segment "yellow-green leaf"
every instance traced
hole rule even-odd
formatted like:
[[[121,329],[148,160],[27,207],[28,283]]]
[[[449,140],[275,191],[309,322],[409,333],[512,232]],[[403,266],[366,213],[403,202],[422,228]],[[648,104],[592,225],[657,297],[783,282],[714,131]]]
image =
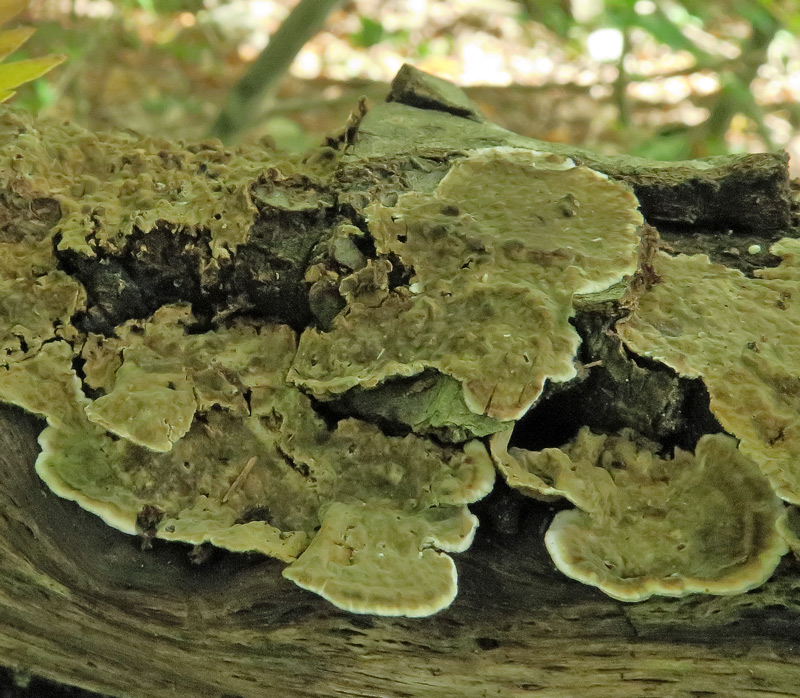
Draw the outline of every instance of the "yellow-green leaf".
[[[29,82],[41,76],[66,59],[65,55],[54,55],[23,60],[7,64],[0,65],[0,92],[4,92],[15,88],[22,84]]]
[[[28,0],[0,0],[0,24],[3,24],[12,18],[23,10],[27,8],[28,4]]]
[[[2,103],[6,101],[15,95],[17,93],[13,90],[8,90],[4,91],[0,91],[0,103]]]
[[[25,26],[5,31],[0,31],[0,60],[3,60],[29,39],[36,30],[31,27],[23,27]]]

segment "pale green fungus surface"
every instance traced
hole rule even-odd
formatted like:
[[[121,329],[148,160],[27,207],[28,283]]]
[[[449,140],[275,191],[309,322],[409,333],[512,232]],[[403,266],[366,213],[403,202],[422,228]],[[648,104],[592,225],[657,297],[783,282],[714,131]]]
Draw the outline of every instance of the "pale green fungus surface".
[[[601,292],[636,270],[641,218],[634,195],[624,186],[567,159],[504,147],[481,150],[456,163],[431,194],[403,193],[393,207],[375,203],[368,208],[367,217],[378,254],[413,271],[409,286],[389,288],[388,276],[365,275],[366,268],[343,280],[340,289],[348,304],[326,332],[310,328],[303,333],[290,379],[324,398],[356,386],[373,387],[390,377],[415,375],[430,367],[461,382],[466,403],[473,412],[502,420],[517,419],[536,401],[546,380],[565,381],[575,376],[573,360],[580,339],[569,323],[575,295]]]
[[[248,390],[280,384],[280,371],[286,371],[294,351],[294,333],[286,326],[257,327],[243,324],[200,334],[188,334],[185,329],[192,321],[189,305],[162,306],[148,321],[130,321],[117,328],[117,337],[107,339],[91,334],[83,350],[84,369],[89,387],[102,389],[107,393],[93,401],[86,411],[89,418],[111,432],[156,451],[167,451],[189,430],[195,412],[219,406],[241,415],[249,414],[245,396]]]
[[[0,122],[0,169],[3,185],[29,200],[52,197],[59,202],[62,216],[51,234],[58,239],[58,248],[93,256],[100,250],[120,251],[135,228],[147,232],[161,222],[180,228],[209,230],[212,257],[225,258],[248,239],[256,211],[255,196],[266,205],[289,210],[315,209],[321,196],[310,186],[278,187],[274,184],[302,179],[294,162],[272,162],[271,175],[251,190],[250,186],[265,170],[266,146],[230,151],[213,139],[181,150],[166,140],[122,133],[93,134],[73,124],[53,126],[40,122],[33,128],[9,115]]]
[[[752,279],[698,257],[655,255],[650,288],[630,284],[639,263],[642,218],[631,189],[565,157],[502,146],[449,157],[424,173],[422,191],[336,190],[337,152],[325,148],[303,160],[283,161],[259,147],[228,150],[213,141],[186,146],[128,135],[92,135],[73,125],[36,125],[9,114],[0,116],[0,399],[46,418],[36,470],[47,486],[123,531],[141,536],[264,554],[284,561],[286,578],[351,612],[418,617],[449,606],[458,591],[455,565],[449,554],[470,546],[478,523],[467,507],[491,492],[496,467],[513,487],[541,499],[567,498],[577,508],[558,513],[544,541],[559,569],[624,601],[656,594],[737,593],[767,579],[798,529],[769,485],[783,498],[800,503],[800,316],[795,298],[800,276],[800,242],[786,239],[771,248],[784,262]],[[713,411],[731,435],[703,436],[694,454],[677,450],[673,458],[658,457],[658,446],[628,432],[606,437],[584,430],[568,445],[535,453],[508,447],[513,422],[538,400],[546,383],[572,380],[580,338],[570,323],[576,308],[621,301],[632,311],[617,329],[630,349],[707,383]],[[172,253],[189,257],[192,289],[160,294],[147,274]],[[360,200],[352,221],[334,204]],[[267,256],[283,244],[286,254],[266,271]],[[269,295],[281,282],[298,292]],[[129,284],[127,265],[137,265],[138,278]],[[306,307],[274,315],[280,304]],[[491,435],[492,458],[478,436]]]
[[[379,611],[383,615],[427,616],[445,608],[456,597],[457,575],[454,561],[441,550],[455,552],[465,550],[472,540],[478,520],[463,507],[429,509],[415,514],[362,504],[346,504],[338,502],[325,508],[320,531],[300,558],[284,572],[284,576],[306,589],[316,592],[345,610],[358,613]]]
[[[22,359],[31,351],[36,351],[44,342],[59,337],[71,339],[75,334],[69,323],[73,314],[84,306],[86,296],[83,286],[61,271],[53,270],[39,277],[0,280],[0,365]]]
[[[691,593],[736,594],[758,586],[770,577],[787,548],[775,525],[785,509],[756,464],[738,450],[736,440],[724,434],[705,435],[699,440],[694,454],[676,448],[673,459],[655,456],[656,445],[625,431],[615,436],[593,434],[585,426],[574,440],[562,448],[532,452],[513,448],[506,452],[499,438],[495,446],[495,457],[501,457],[509,484],[527,493],[560,494],[578,507],[557,513],[545,536],[545,544],[558,569],[572,578],[598,587],[611,596],[624,601],[640,601],[652,595],[683,596]]]
[[[298,566],[296,580],[346,609],[389,615],[427,615],[450,604],[456,592],[455,566],[446,552],[466,549],[478,523],[465,507],[491,491],[495,471],[485,446],[476,440],[445,447],[418,435],[387,436],[376,425],[353,418],[326,424],[305,394],[286,380],[297,350],[296,331],[272,320],[220,318],[201,329],[189,302],[166,304],[96,335],[73,326],[89,310],[85,287],[63,270],[71,264],[126,264],[134,254],[146,253],[151,230],[162,236],[185,232],[187,254],[198,256],[201,284],[214,278],[242,244],[251,244],[257,209],[272,226],[283,215],[291,217],[293,235],[334,205],[326,180],[334,173],[336,153],[319,151],[317,159],[282,161],[262,148],[228,150],[214,141],[184,147],[125,134],[90,134],[73,125],[32,124],[11,115],[0,117],[0,179],[5,193],[0,212],[6,221],[0,234],[0,398],[46,418],[36,470],[48,487],[126,533],[199,545],[208,543],[238,552],[259,552]],[[367,260],[353,240],[361,231],[340,221],[330,244],[334,261],[354,276],[356,292],[380,286],[387,273],[386,261]],[[361,578],[324,564],[334,512],[338,527],[359,532]],[[124,282],[124,268],[103,279]],[[325,578],[324,591],[309,580]],[[380,552],[389,538],[391,555]]]
[[[781,498],[800,504],[800,299],[797,292],[800,281],[800,240],[785,239],[771,246],[771,252],[784,258],[778,267],[756,271],[756,278],[749,278],[740,272],[710,262],[706,255],[656,255],[652,265],[660,280],[639,297],[630,316],[617,324],[617,332],[631,350],[666,364],[685,377],[702,377],[711,398],[710,408],[727,431],[741,440],[741,450],[760,465]]]
[[[146,322],[132,321],[119,328],[119,337],[95,343],[86,361],[87,377],[112,391],[92,402],[83,395],[71,365],[72,353],[67,342],[47,343],[35,357],[17,363],[0,383],[0,395],[48,418],[50,424],[39,437],[43,450],[36,467],[41,477],[57,494],[75,500],[123,532],[140,532],[142,513],[156,514],[152,536],[196,544],[209,543],[235,551],[264,553],[290,563],[299,557],[298,583],[317,591],[313,578],[326,578],[324,597],[346,609],[390,615],[427,615],[449,604],[456,593],[453,561],[437,550],[463,550],[469,545],[478,521],[464,507],[489,493],[495,473],[486,448],[478,441],[445,448],[419,436],[388,437],[372,424],[348,418],[331,430],[312,408],[309,398],[285,382],[286,372],[294,352],[294,334],[284,326],[239,327],[202,334],[187,334],[184,327],[191,319],[185,306],[165,306]],[[204,383],[207,410],[195,412],[186,430],[165,449],[152,439],[137,439],[120,426],[162,424],[158,415],[169,415],[168,401],[132,401],[126,371],[130,353],[139,356],[146,350],[150,361],[145,372],[142,361],[134,363],[133,374],[153,392],[162,387],[170,366],[181,365],[186,389],[191,393],[195,377],[216,369],[229,383],[216,394]],[[334,544],[327,539],[324,511],[351,511],[346,525],[361,530],[363,580],[354,578],[352,571],[323,569],[319,552]],[[385,559],[376,551],[385,545],[388,528],[373,530],[370,521],[392,521],[399,520],[394,549]],[[236,399],[219,409],[231,386],[247,392],[246,412],[239,412]],[[391,586],[406,565],[415,583],[401,593]],[[103,399],[117,394],[121,380],[124,392],[117,411]],[[51,394],[39,397],[31,387],[39,380],[46,380]],[[107,354],[115,354],[122,343],[122,359],[115,372]],[[114,428],[96,418],[105,409]],[[301,554],[320,535],[312,555]],[[62,416],[65,397],[73,406]],[[171,415],[180,414],[177,399]],[[286,574],[294,579],[293,565]],[[148,412],[143,418],[134,409]]]

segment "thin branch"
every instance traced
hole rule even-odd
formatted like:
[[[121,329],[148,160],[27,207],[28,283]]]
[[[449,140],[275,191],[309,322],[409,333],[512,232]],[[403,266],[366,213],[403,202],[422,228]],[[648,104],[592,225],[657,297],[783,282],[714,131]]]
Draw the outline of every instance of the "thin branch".
[[[225,142],[231,142],[255,121],[260,106],[287,70],[303,45],[321,30],[328,15],[341,0],[301,0],[271,38],[268,44],[230,93],[209,134],[218,137]]]

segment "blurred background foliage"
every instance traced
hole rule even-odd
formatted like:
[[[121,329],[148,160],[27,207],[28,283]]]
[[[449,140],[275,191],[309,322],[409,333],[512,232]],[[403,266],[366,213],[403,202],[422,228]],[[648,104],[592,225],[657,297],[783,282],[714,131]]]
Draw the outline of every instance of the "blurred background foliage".
[[[800,172],[800,4],[795,0],[344,0],[339,3],[319,0],[321,28],[306,43],[274,42],[271,50],[293,57],[277,75],[265,76],[257,58],[299,2],[290,0],[32,0],[24,20],[39,28],[16,58],[62,52],[70,57],[64,66],[19,91],[13,107],[77,121],[91,128],[132,129],[141,133],[194,138],[207,134],[245,75],[249,94],[262,82],[272,89],[259,97],[246,137],[271,136],[282,149],[301,150],[342,126],[361,94],[373,103],[382,100],[392,77],[405,61],[464,86],[490,120],[531,137],[578,144],[608,153],[626,152],[667,160],[778,148],[790,150],[796,175]]]

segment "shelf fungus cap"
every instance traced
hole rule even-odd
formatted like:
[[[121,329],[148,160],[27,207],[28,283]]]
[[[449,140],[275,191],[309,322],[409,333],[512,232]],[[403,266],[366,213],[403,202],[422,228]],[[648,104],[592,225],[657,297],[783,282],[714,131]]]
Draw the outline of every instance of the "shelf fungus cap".
[[[612,597],[625,601],[640,601],[652,595],[683,596],[692,593],[737,594],[758,586],[770,577],[787,548],[775,525],[785,509],[756,464],[738,450],[736,440],[724,434],[704,435],[698,443],[694,454],[677,449],[673,459],[663,459],[653,453],[651,444],[634,437],[630,432],[598,437],[585,428],[565,450],[573,462],[573,472],[580,477],[564,487],[566,495],[584,507],[558,512],[546,534],[545,543],[555,565],[566,575],[584,583],[596,586]],[[591,497],[587,484],[595,480],[598,469],[608,474],[600,479],[606,489]],[[535,467],[535,456],[528,461]]]
[[[604,468],[587,468],[584,464],[597,462],[607,437],[583,430],[579,438],[561,448],[548,448],[538,451],[507,447],[514,430],[510,429],[492,436],[490,440],[490,450],[497,469],[511,487],[532,498],[549,501],[565,498],[585,511],[596,510],[614,497],[615,485],[610,473]]]
[[[89,419],[118,435],[155,451],[169,451],[177,440],[184,436],[190,427],[197,407],[192,385],[183,370],[159,370],[159,366],[150,366],[147,356],[136,357],[134,352],[126,350],[124,362],[117,371],[113,391],[96,399],[85,408]]]
[[[188,304],[163,305],[149,319],[130,321],[116,328],[117,337],[107,338],[91,335],[85,343],[82,352],[87,383],[92,387],[107,392],[86,407],[87,418],[113,433],[155,451],[166,452],[189,431],[196,412],[205,412],[217,405],[240,415],[250,414],[245,395],[249,389],[281,386],[295,349],[295,340],[291,329],[285,326],[271,326],[258,329],[249,325],[240,325],[200,334],[189,334],[184,329],[193,319]]]
[[[659,251],[652,262],[659,281],[639,296],[630,316],[617,323],[617,332],[630,350],[668,365],[684,377],[702,377],[710,396],[710,408],[727,432],[741,439],[741,450],[760,465],[778,495],[789,502],[800,503],[800,382],[797,368],[800,364],[800,297],[796,291],[800,282],[800,239],[784,239],[771,246],[772,253],[784,258],[779,267],[755,271],[756,278],[749,278],[740,272],[712,262],[704,255],[680,255],[673,257]]]
[[[16,405],[28,411],[46,418],[49,425],[60,426],[73,425],[85,421],[84,408],[89,402],[82,392],[81,383],[74,371],[72,363],[75,356],[72,346],[67,341],[51,341],[42,345],[38,351],[23,359],[12,363],[6,369],[0,370],[0,400]]]
[[[454,562],[444,551],[455,552],[465,550],[472,541],[478,520],[463,507],[443,507],[413,512],[361,503],[336,502],[327,507],[322,517],[322,526],[305,552],[283,572],[284,576],[304,588],[319,594],[341,609],[351,612],[390,616],[422,617],[434,614],[450,605],[457,593],[457,574]]]
[[[370,389],[390,377],[411,376],[431,368],[460,381],[469,410],[503,421],[520,418],[540,395],[546,380],[565,381],[575,376],[573,360],[580,339],[570,323],[575,295],[599,293],[631,276],[636,269],[642,219],[634,193],[623,184],[562,157],[503,147],[482,149],[455,163],[432,193],[409,192],[400,195],[392,207],[375,202],[366,211],[378,258],[395,260],[401,269],[414,270],[407,284],[384,289],[380,299],[348,282],[345,309],[336,316],[327,332],[310,327],[302,335],[290,379],[324,399],[358,386]]]
[[[195,544],[209,543],[235,552],[260,552],[289,563],[302,558],[286,575],[344,608],[362,612],[425,616],[449,604],[456,592],[455,563],[444,553],[462,551],[471,543],[477,521],[465,507],[491,491],[495,472],[485,445],[477,440],[447,447],[413,434],[389,437],[376,426],[356,419],[342,419],[332,429],[313,408],[310,398],[284,380],[294,345],[292,331],[280,326],[263,326],[256,335],[242,327],[189,336],[156,323],[146,324],[124,351],[147,356],[152,363],[138,361],[136,369],[153,368],[157,379],[172,354],[178,358],[193,381],[195,367],[218,363],[235,384],[251,386],[250,413],[241,415],[234,409],[199,410],[186,432],[162,452],[124,436],[110,434],[92,420],[72,365],[73,351],[67,342],[48,342],[35,357],[18,362],[0,377],[0,396],[13,395],[18,405],[47,415],[50,425],[40,435],[41,452],[36,463],[37,473],[56,494],[73,500],[114,527],[131,534]],[[128,340],[123,329],[119,337],[90,346],[87,376],[105,386],[114,380],[112,395],[131,356],[109,363],[117,339]],[[337,567],[327,559],[330,538],[343,538],[358,554],[354,570]],[[47,381],[48,391],[36,391],[36,379]],[[72,406],[65,410],[51,404],[53,397]],[[364,571],[366,582],[352,575]]]

